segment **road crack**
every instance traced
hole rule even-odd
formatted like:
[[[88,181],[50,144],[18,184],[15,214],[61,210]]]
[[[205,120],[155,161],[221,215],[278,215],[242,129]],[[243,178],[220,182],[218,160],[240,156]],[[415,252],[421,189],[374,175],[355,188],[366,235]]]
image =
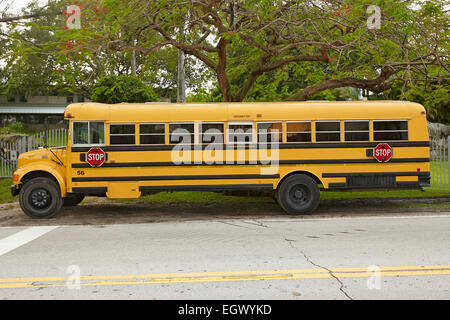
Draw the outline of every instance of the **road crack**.
[[[326,270],[330,275],[333,278],[339,283],[339,289],[349,300],[353,300],[353,299],[344,289],[344,285],[342,281],[333,273],[333,271],[312,261],[310,257],[303,251],[292,244],[296,240],[289,239],[285,237],[284,236],[284,240],[288,243],[290,247],[297,251],[301,253],[304,258],[311,264],[319,268]]]
[[[242,225],[235,224],[228,222],[223,221],[219,221],[217,222],[232,226],[237,227],[244,228],[252,230],[256,230],[254,228],[250,228],[245,226],[240,226]]]
[[[242,221],[242,223],[246,223],[252,225],[258,226],[266,228],[270,228],[268,227],[270,226],[266,225],[260,221],[259,221],[255,219],[252,219],[254,220],[250,220],[256,223],[252,223],[248,221]]]

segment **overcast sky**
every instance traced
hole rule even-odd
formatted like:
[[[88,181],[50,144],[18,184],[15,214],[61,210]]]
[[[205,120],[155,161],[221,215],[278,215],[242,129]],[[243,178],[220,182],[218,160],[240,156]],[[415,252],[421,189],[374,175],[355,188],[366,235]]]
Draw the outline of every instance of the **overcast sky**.
[[[10,6],[10,10],[8,10],[8,13],[16,13],[20,12],[20,9],[24,7],[32,1],[30,0],[0,0],[0,12],[1,12],[6,8],[4,7]],[[39,0],[40,3],[46,3],[46,0]]]

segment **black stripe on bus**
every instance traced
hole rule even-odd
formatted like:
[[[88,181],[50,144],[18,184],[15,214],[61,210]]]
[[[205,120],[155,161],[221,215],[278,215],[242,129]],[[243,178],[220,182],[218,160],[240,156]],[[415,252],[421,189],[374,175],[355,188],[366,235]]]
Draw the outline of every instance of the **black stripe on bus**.
[[[195,175],[173,176],[129,176],[107,177],[80,177],[72,178],[72,182],[88,182],[111,181],[147,181],[170,180],[205,180],[228,179],[275,179],[280,178],[280,174],[268,175],[251,174],[243,175],[238,174],[236,175]]]
[[[240,184],[238,185],[184,185],[162,186],[143,186],[139,187],[139,191],[143,192],[164,191],[216,191],[239,190],[243,190],[266,191],[273,191],[273,184]]]
[[[238,185],[183,185],[161,186],[143,186],[139,187],[139,191],[143,193],[147,192],[162,191],[214,191],[237,190],[243,190],[266,191],[273,191],[273,184],[240,184]],[[107,187],[72,187],[72,193],[81,193],[89,195],[104,195],[107,191]]]
[[[347,186],[347,184],[345,183],[329,183],[328,185],[328,189],[341,188],[346,188]],[[326,189],[325,189],[323,190],[328,190]]]
[[[91,194],[103,194],[107,192],[107,187],[73,187],[72,189],[72,193],[76,193]]]
[[[379,142],[349,142],[327,143],[282,143],[278,144],[278,149],[297,149],[320,148],[372,148],[377,146],[381,141]],[[176,147],[180,148],[182,145],[128,145],[120,145],[116,146],[105,146],[101,147],[103,151],[118,151],[169,151]],[[193,150],[199,150],[204,149],[209,146],[211,149],[220,150],[227,150],[227,146],[230,150],[237,149],[257,149],[257,147],[263,149],[271,149],[272,147],[270,143],[266,144],[261,144],[231,145],[219,144],[215,145],[211,144],[195,145],[186,145]],[[406,142],[397,141],[395,142],[386,142],[392,147],[429,147],[429,141],[404,141]],[[72,147],[71,152],[87,152],[92,147]]]
[[[364,176],[368,177],[385,176],[429,176],[431,172],[427,172],[421,171],[423,172],[374,172],[366,173],[368,172],[352,173],[323,173],[322,176],[323,178],[344,177]]]
[[[244,161],[246,162],[220,163],[214,163],[210,164],[205,162],[197,163],[194,162],[190,163],[182,163],[178,164],[171,162],[135,162],[113,163],[105,163],[100,167],[135,167],[178,166],[211,166],[244,165],[269,165],[272,163],[265,163],[250,161]],[[321,159],[317,160],[282,160],[278,161],[278,164],[283,165],[308,164],[340,164],[363,163],[380,163],[375,159]],[[400,163],[423,162],[430,162],[429,158],[398,158],[396,159],[391,159],[388,163]],[[87,163],[73,163],[71,168],[93,168]]]
[[[421,185],[417,182],[397,182],[395,183],[396,184],[383,186],[379,185],[374,186],[370,185],[364,186],[350,186],[346,184],[348,183],[329,183],[328,188],[329,189],[322,189],[326,191],[343,190],[375,190],[379,189],[382,190],[405,189],[418,189]]]

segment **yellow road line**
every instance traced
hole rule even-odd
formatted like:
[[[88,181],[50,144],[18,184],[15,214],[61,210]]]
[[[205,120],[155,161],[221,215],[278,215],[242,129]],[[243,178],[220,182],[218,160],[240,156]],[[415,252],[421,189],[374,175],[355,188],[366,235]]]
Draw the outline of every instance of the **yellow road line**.
[[[375,273],[373,269],[363,268],[353,268],[307,269],[242,271],[220,272],[175,273],[156,274],[85,276],[80,277],[80,286],[121,285],[144,284],[181,283],[204,282],[248,281],[259,280],[313,279],[317,279],[330,278],[334,276],[340,278],[363,277],[370,277],[376,275],[384,277],[391,276],[419,276],[442,275],[450,275],[450,265],[431,265],[429,266],[402,266],[380,267]],[[0,289],[42,287],[62,287],[66,286],[67,277],[35,277],[33,278],[0,278]]]
[[[334,273],[343,272],[367,272],[367,267],[361,267],[359,268],[329,268],[328,270],[319,268],[311,269],[304,269],[262,270],[239,271],[211,272],[179,273],[163,273],[151,274],[129,275],[113,275],[91,276],[81,276],[80,280],[91,280],[114,279],[128,279],[132,278],[139,279],[144,278],[167,277],[188,277],[211,276],[219,275],[220,276],[247,275],[281,274],[304,273],[328,273],[330,271]],[[379,271],[390,271],[419,270],[450,269],[450,265],[425,265],[421,266],[401,266],[379,267]],[[68,277],[30,277],[28,278],[0,278],[0,283],[9,282],[50,281],[65,281]]]

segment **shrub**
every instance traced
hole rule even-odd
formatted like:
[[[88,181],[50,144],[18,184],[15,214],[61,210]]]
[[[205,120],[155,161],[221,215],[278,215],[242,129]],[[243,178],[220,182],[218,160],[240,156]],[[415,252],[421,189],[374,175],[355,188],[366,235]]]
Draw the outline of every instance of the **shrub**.
[[[157,96],[153,89],[145,84],[142,80],[135,76],[129,76],[121,75],[119,76],[107,76],[100,78],[98,82],[94,86],[91,93],[91,100],[95,102],[106,103],[111,104],[123,102],[135,103],[157,101]]]
[[[27,130],[26,125],[20,122],[13,122],[15,123],[11,123],[6,126],[2,128],[0,128],[0,134],[20,133],[27,133]]]

